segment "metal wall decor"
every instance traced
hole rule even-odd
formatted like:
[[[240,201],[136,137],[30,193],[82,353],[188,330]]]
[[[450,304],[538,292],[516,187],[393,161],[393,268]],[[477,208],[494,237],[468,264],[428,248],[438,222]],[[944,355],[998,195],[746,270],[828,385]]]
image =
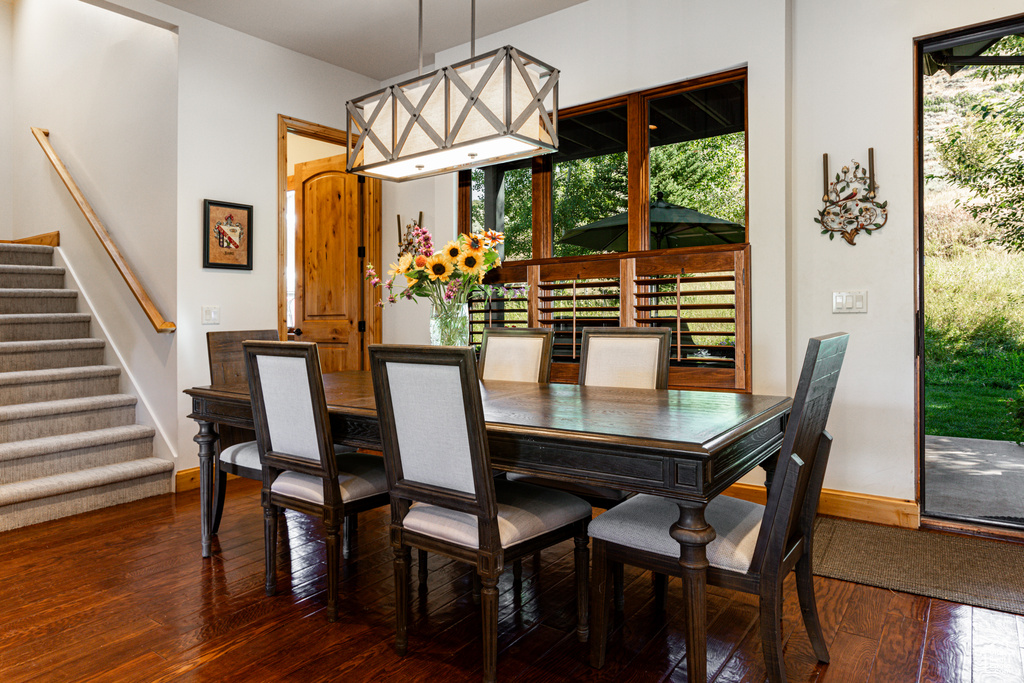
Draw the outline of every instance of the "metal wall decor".
[[[852,161],[853,167],[846,166],[830,181],[828,154],[823,154],[824,206],[818,213],[818,218],[813,219],[821,226],[821,234],[828,235],[832,241],[838,233],[847,243],[854,246],[857,235],[862,232],[870,236],[873,232],[883,227],[887,221],[887,201],[879,202],[876,195],[878,186],[875,181],[873,148],[868,149],[868,168],[863,168],[859,162]]]
[[[420,4],[420,76],[347,102],[348,171],[385,180],[402,181],[540,155],[557,150],[558,70],[508,45],[477,57],[475,50],[475,4],[473,0],[471,59],[422,75],[422,0]]]

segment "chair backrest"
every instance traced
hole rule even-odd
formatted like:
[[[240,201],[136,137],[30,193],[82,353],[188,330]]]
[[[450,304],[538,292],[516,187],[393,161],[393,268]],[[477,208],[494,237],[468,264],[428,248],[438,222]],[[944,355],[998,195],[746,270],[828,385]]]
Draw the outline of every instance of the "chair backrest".
[[[336,483],[337,469],[330,424],[316,343],[248,341],[243,343],[247,367],[254,422],[261,462],[275,469],[287,469],[323,477],[327,481]]]
[[[478,368],[478,374],[482,380],[502,380],[545,383],[549,381],[552,350],[553,330],[542,328],[512,328],[488,327],[483,330]]]
[[[582,386],[604,386],[626,388],[666,389],[668,384],[669,358],[672,330],[668,328],[645,327],[629,328],[588,328],[583,329],[579,377],[578,383]]]
[[[766,561],[780,561],[785,552],[797,538],[811,533],[832,440],[825,429],[848,342],[848,333],[837,333],[810,339],[787,425],[777,467],[773,477],[751,568],[763,567]]]
[[[480,548],[500,547],[497,525],[497,512],[475,356],[470,347],[371,345],[369,354],[392,506],[393,523],[400,525],[411,502],[422,502],[476,515],[479,520]]]
[[[280,338],[277,330],[266,329],[264,330],[227,331],[207,332],[207,340],[211,385],[221,385],[243,383],[247,381],[245,353],[241,343],[247,340],[259,340],[276,341]]]

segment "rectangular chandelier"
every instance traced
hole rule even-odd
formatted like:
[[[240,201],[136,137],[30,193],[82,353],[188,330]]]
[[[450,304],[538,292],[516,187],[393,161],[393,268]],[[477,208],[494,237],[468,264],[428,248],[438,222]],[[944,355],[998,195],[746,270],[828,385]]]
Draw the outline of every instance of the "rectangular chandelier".
[[[496,50],[347,102],[348,172],[389,180],[403,181],[549,153],[557,150],[558,70],[508,46]]]

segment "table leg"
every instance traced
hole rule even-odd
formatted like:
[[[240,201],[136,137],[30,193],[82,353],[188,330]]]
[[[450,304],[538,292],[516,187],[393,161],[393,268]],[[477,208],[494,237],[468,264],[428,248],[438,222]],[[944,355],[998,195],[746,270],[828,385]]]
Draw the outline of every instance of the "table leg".
[[[708,566],[706,547],[716,536],[714,529],[705,521],[705,504],[697,502],[677,501],[680,512],[679,521],[671,527],[671,535],[680,545],[686,633],[688,681],[707,681],[707,644],[706,571]]]
[[[196,420],[199,426],[199,432],[193,439],[199,446],[200,474],[200,504],[202,557],[209,557],[211,553],[211,541],[213,518],[213,509],[214,467],[215,445],[218,435],[212,422],[201,420]]]

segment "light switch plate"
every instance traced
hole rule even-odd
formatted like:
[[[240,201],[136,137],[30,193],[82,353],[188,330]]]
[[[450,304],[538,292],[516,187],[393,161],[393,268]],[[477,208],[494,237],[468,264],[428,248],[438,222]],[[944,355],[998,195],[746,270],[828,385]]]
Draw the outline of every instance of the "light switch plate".
[[[867,313],[868,305],[868,291],[849,291],[841,292],[835,291],[832,295],[833,308],[832,313]]]
[[[220,306],[202,306],[202,325],[220,325]]]

